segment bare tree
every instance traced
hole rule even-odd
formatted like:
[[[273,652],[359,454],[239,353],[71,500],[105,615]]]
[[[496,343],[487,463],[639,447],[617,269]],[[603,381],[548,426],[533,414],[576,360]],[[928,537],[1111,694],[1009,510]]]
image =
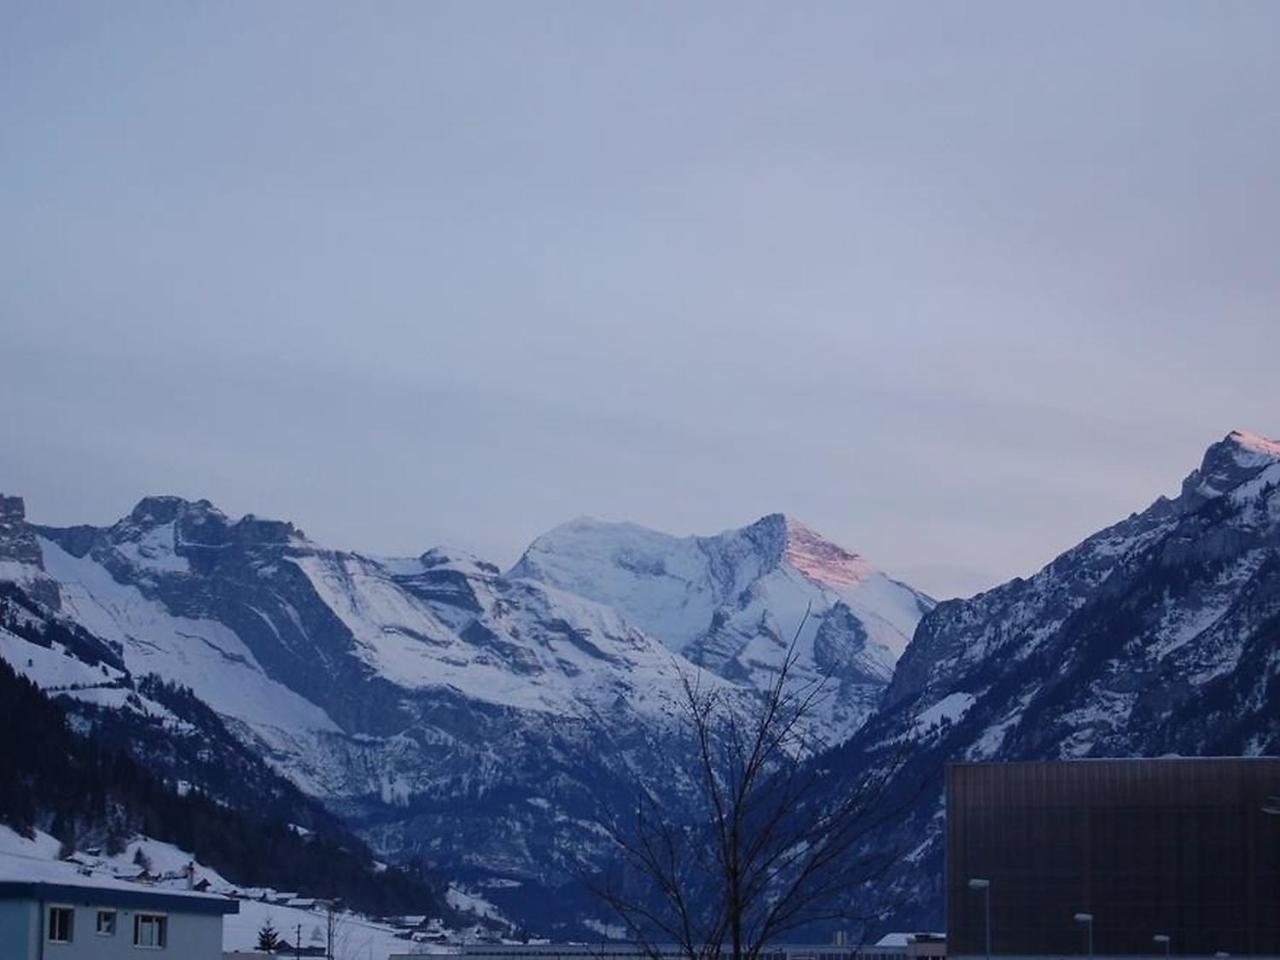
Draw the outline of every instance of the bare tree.
[[[324,901],[324,929],[317,928],[316,932],[323,938],[326,960],[363,960],[371,948],[368,943],[359,941],[359,933],[351,915],[343,909],[342,900]],[[318,938],[313,934],[313,942]]]
[[[350,930],[344,920],[344,916],[340,908],[341,900],[330,900],[324,902],[325,912],[325,924],[324,935],[326,960],[345,960],[347,955],[350,937]]]
[[[673,947],[688,960],[756,960],[763,948],[808,925],[837,920],[866,920],[856,912],[858,889],[881,875],[897,858],[896,853],[869,847],[870,834],[898,814],[903,804],[890,804],[885,790],[910,745],[906,740],[890,759],[859,774],[843,773],[836,789],[835,774],[815,759],[824,745],[814,738],[815,710],[827,692],[825,680],[796,677],[797,643],[804,626],[802,622],[769,689],[757,705],[745,708],[734,690],[684,671],[678,693],[679,713],[688,734],[689,769],[697,788],[692,817],[676,822],[653,791],[641,788],[634,812],[603,818],[619,857],[616,867],[588,883],[650,957],[658,958]]]

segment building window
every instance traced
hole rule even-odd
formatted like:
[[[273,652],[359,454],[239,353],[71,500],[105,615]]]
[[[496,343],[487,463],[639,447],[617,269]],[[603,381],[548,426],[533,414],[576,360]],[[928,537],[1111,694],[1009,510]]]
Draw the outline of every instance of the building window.
[[[48,917],[48,941],[54,943],[71,943],[73,938],[73,929],[74,911],[72,907],[54,906],[49,908]]]
[[[114,935],[116,931],[116,922],[117,914],[115,910],[103,910],[101,909],[97,911],[96,929],[96,934],[109,936]]]
[[[138,914],[134,918],[134,946],[147,948],[160,949],[165,948],[167,936],[167,917],[162,915]]]

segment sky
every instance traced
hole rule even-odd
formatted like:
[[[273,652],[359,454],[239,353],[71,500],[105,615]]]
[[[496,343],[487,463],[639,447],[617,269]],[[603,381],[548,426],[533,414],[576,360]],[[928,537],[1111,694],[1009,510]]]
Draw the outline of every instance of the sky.
[[[37,522],[110,524],[146,493],[210,498],[229,514],[286,517],[329,546],[408,555],[445,543],[508,565],[537,534],[579,515],[633,521],[677,534],[712,533],[783,511],[938,597],[964,593],[1032,571],[1091,532],[1174,491],[1208,446],[1235,427],[1280,436],[1280,96],[1280,4],[1265,2],[750,2],[112,3],[6,2],[0,10],[0,491],[21,494]]]

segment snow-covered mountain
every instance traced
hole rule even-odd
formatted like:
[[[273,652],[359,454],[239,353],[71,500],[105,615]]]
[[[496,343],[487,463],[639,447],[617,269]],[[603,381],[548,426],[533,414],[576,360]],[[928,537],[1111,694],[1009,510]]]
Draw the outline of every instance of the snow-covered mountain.
[[[278,770],[362,829],[389,856],[424,855],[450,868],[469,867],[543,879],[555,877],[600,839],[579,826],[603,797],[632,792],[636,780],[632,765],[670,785],[684,781],[648,744],[670,731],[670,693],[688,665],[607,607],[537,582],[502,578],[490,564],[431,551],[416,559],[388,560],[321,548],[289,524],[249,516],[233,521],[207,502],[153,496],[111,527],[36,528],[24,522],[20,500],[6,499],[7,579],[42,591],[60,615],[115,649],[132,675],[154,674],[189,687]]]
[[[247,516],[233,521],[208,502],[149,496],[111,527],[50,527],[28,524],[19,498],[5,498],[0,523],[0,577],[41,598],[51,615],[109,651],[122,676],[156,676],[189,687],[242,741],[301,788],[340,814],[389,858],[425,856],[453,876],[558,883],[604,848],[590,825],[602,802],[627,802],[641,783],[661,791],[676,812],[689,785],[677,751],[659,745],[679,733],[671,697],[684,674],[748,703],[756,695],[753,684],[811,602],[815,613],[804,636],[805,670],[835,676],[843,702],[829,713],[826,734],[841,736],[858,725],[887,681],[892,659],[925,600],[794,524],[774,518],[704,543],[720,543],[706,614],[711,632],[658,634],[664,625],[533,576],[525,563],[507,575],[475,558],[434,549],[414,558],[385,558],[323,548],[288,523]],[[62,695],[158,713],[159,707],[98,669],[37,653],[33,677]],[[0,652],[17,664],[32,659],[24,647]],[[660,610],[666,601],[660,596],[635,611]],[[717,666],[706,674],[683,654]]]
[[[797,640],[797,679],[830,678],[833,684],[822,706],[823,727],[832,744],[850,736],[873,710],[921,616],[934,606],[932,599],[876,570],[867,560],[838,546],[791,518],[775,513],[749,526],[708,537],[675,537],[631,524],[578,519],[537,538],[511,571],[511,576],[545,583],[607,605],[677,652],[733,682],[763,690],[772,682],[793,638]]]
[[[871,896],[910,905],[896,913],[896,923],[925,926],[941,922],[942,831],[941,772],[947,759],[1037,759],[1182,755],[1280,754],[1280,442],[1235,431],[1209,448],[1174,499],[1159,498],[1148,508],[1088,538],[1027,579],[1017,579],[967,600],[944,601],[924,618],[899,664],[882,709],[851,742],[823,761],[845,770],[889,762],[907,737],[917,740],[893,786],[899,799],[924,789],[903,819],[880,838],[908,853],[904,864]]]

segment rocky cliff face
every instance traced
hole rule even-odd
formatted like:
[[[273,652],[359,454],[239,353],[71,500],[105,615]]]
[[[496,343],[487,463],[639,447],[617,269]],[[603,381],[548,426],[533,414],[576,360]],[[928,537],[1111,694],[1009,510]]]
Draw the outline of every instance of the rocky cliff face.
[[[60,603],[60,596],[56,582],[44,574],[41,550],[33,530],[26,522],[24,500],[20,497],[0,494],[0,582],[11,582],[19,584],[28,592],[50,608],[57,609]]]
[[[0,560],[21,564],[31,564],[38,565],[40,561],[40,552],[34,536],[25,523],[25,505],[22,497],[0,495]]]
[[[941,922],[941,767],[950,759],[1031,759],[1182,755],[1255,755],[1280,751],[1280,444],[1237,431],[1209,448],[1174,500],[1159,499],[1146,510],[1094,535],[1026,580],[1018,579],[972,598],[941,603],[923,619],[887,691],[884,708],[833,761],[854,768],[886,762],[906,736],[915,740],[908,763],[894,784],[901,797],[922,786],[925,792],[902,821],[881,836],[910,855],[877,897],[886,904],[896,897],[913,905],[897,914],[895,922],[934,926]]]

